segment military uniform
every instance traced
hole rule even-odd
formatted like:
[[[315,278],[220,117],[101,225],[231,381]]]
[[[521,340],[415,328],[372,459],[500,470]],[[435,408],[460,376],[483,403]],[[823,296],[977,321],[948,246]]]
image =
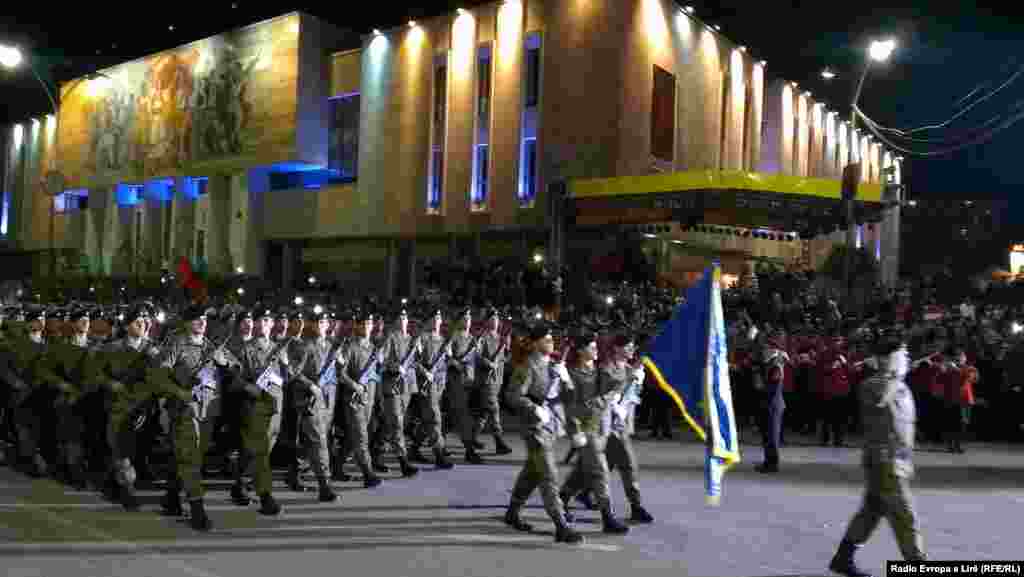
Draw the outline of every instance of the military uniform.
[[[310,449],[309,444],[312,440],[304,436],[304,431],[312,430],[308,412],[305,404],[308,397],[305,393],[309,383],[303,383],[301,369],[305,362],[307,344],[302,337],[305,315],[301,310],[293,310],[289,315],[288,340],[284,351],[289,360],[289,366],[295,368],[289,381],[285,384],[285,412],[283,420],[283,430],[287,436],[286,446],[290,449],[287,483],[290,489],[301,492],[306,490],[300,479],[300,470],[308,466],[307,456]],[[307,441],[304,445],[303,438]]]
[[[447,371],[447,361],[451,356],[451,344],[439,334],[435,334],[431,331],[420,335],[419,340],[421,353],[415,369],[421,378],[419,392],[422,397],[421,411],[422,415],[421,430],[417,439],[417,445],[426,444],[432,447],[437,467],[447,469],[453,467],[444,454],[445,444],[445,437],[443,430],[442,400],[446,389]],[[435,311],[435,320],[441,311]]]
[[[631,519],[638,522],[649,522],[653,520],[650,514],[643,508],[638,481],[638,463],[631,439],[635,429],[633,416],[640,399],[640,392],[643,380],[642,373],[629,364],[621,365],[609,363],[600,368],[600,390],[610,395],[609,402],[609,434],[604,448],[610,468],[618,469],[623,482],[625,493],[631,508]]]
[[[524,420],[524,438],[526,446],[526,461],[516,480],[505,519],[506,523],[519,530],[528,531],[533,528],[519,518],[519,512],[535,489],[540,490],[545,509],[556,526],[556,541],[573,543],[582,541],[582,537],[569,527],[558,491],[558,471],[554,450],[557,439],[565,435],[565,414],[562,402],[567,397],[572,385],[552,366],[546,353],[536,349],[528,358],[525,364],[516,368],[512,375],[508,392],[509,404],[521,409]],[[539,346],[545,338],[550,339],[550,331],[542,327],[533,327],[529,339],[535,346]]]
[[[301,435],[307,439],[306,451],[320,488],[320,501],[325,502],[335,501],[336,497],[328,482],[330,474],[330,438],[338,391],[338,368],[337,359],[339,351],[331,340],[325,336],[313,338],[306,342],[301,359],[302,364],[297,366],[295,382],[297,386],[295,390],[298,412],[298,423]],[[329,320],[330,315],[314,315],[314,321]]]
[[[904,382],[910,365],[905,346],[889,335],[877,347],[879,371],[864,381],[860,397],[865,433],[864,460],[866,489],[863,504],[850,523],[838,551],[829,566],[835,572],[853,576],[867,575],[857,567],[853,560],[854,552],[868,540],[882,518],[887,518],[894,531],[898,545],[905,559],[910,561],[925,560],[925,555],[909,484],[914,472],[912,461],[915,441],[916,412],[913,395]]]
[[[272,475],[270,459],[271,452],[281,432],[281,421],[284,408],[284,386],[289,378],[289,359],[284,350],[287,341],[275,342],[268,337],[257,336],[247,342],[243,349],[243,356],[240,360],[239,381],[251,401],[242,419],[243,444],[245,457],[252,460],[254,488],[261,500],[261,513],[274,516],[280,512],[280,508],[272,496]],[[232,490],[232,498],[240,505],[248,504],[249,500],[242,487],[237,484]],[[270,310],[254,315],[257,322],[271,316]]]
[[[104,416],[102,401],[94,387],[89,371],[92,361],[91,357],[96,345],[88,335],[76,333],[72,336],[52,344],[48,350],[47,359],[53,371],[68,388],[59,392],[54,400],[53,411],[57,451],[57,463],[63,470],[63,478],[78,488],[85,488],[87,472],[94,471],[97,466],[95,462],[102,454],[102,448],[95,446],[98,441],[94,432],[97,428],[98,422],[85,423],[87,419],[98,421]],[[70,321],[75,322],[90,319],[88,311],[80,310],[70,314]],[[87,461],[86,448],[89,453]]]
[[[372,487],[380,484],[380,480],[372,471],[369,449],[369,426],[380,380],[380,364],[382,353],[370,338],[359,338],[350,343],[348,348],[339,360],[341,372],[341,382],[343,386],[340,401],[345,412],[346,428],[345,455],[351,454],[364,476],[364,486]],[[368,313],[357,314],[357,321],[373,320],[373,316]]]
[[[404,420],[412,395],[417,392],[417,383],[414,364],[417,360],[420,349],[419,341],[399,328],[388,335],[383,354],[382,404],[383,414],[383,437],[395,453],[399,461],[404,476],[411,477],[417,473],[417,469],[409,464],[406,451],[405,426]],[[399,318],[406,317],[407,313],[403,308],[398,314]]]
[[[510,354],[510,337],[489,330],[481,339],[478,357],[477,384],[480,397],[480,413],[473,432],[473,440],[489,429],[494,437],[496,454],[503,455],[512,452],[503,439],[504,430],[502,426],[500,396],[504,380],[505,366]],[[488,316],[492,318],[499,313],[493,309]]]
[[[764,351],[757,378],[761,379],[761,393],[760,425],[764,455],[764,461],[757,470],[763,473],[776,473],[779,469],[779,448],[781,444],[783,419],[786,406],[784,398],[784,384],[785,366],[789,359],[788,354],[781,349],[781,345],[772,341]]]
[[[468,331],[468,325],[464,325],[451,337],[451,348],[452,354],[448,361],[449,370],[447,385],[451,403],[450,410],[461,440],[466,450],[466,460],[471,463],[482,463],[482,459],[476,451],[473,431],[475,424],[472,414],[472,398],[475,392],[475,366],[477,362],[479,340]],[[468,311],[463,318],[468,318]],[[467,323],[465,319],[460,323]]]
[[[27,334],[22,338],[13,339],[10,345],[10,359],[7,379],[11,387],[9,405],[17,435],[17,454],[12,461],[27,464],[30,473],[39,476],[47,474],[48,465],[41,452],[43,448],[44,416],[52,407],[54,391],[63,384],[53,371],[46,358],[47,344],[40,331],[33,332],[32,328],[35,323],[45,324],[46,314],[42,309],[29,312]]]
[[[156,398],[173,398],[183,401],[185,390],[177,386],[168,370],[156,367],[160,353],[155,344],[145,337],[126,336],[107,344],[95,355],[94,377],[99,387],[111,394],[111,408],[107,428],[107,440],[110,450],[110,466],[114,480],[121,489],[121,502],[130,510],[138,509],[134,491],[136,473],[133,463],[136,454],[137,430],[142,426],[148,410],[148,404]],[[146,316],[144,309],[136,309],[124,319],[130,323]]]
[[[203,335],[194,337],[190,330],[188,335],[179,337],[171,342],[163,356],[161,366],[171,370],[179,387],[188,388],[191,392],[190,401],[171,400],[166,406],[171,425],[177,476],[170,480],[164,502],[164,508],[170,515],[181,511],[178,482],[182,484],[192,510],[191,526],[200,530],[208,530],[211,526],[203,504],[202,466],[214,428],[221,410],[222,392],[219,369],[214,357],[222,354],[229,366],[237,366],[238,361]],[[182,317],[187,323],[205,319],[205,311],[192,306]]]

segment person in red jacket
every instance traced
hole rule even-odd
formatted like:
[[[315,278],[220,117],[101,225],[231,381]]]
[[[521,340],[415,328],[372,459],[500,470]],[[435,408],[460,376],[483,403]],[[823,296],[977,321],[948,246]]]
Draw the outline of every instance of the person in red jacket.
[[[954,352],[945,375],[946,426],[948,435],[947,448],[951,453],[964,453],[962,442],[965,437],[970,420],[972,407],[975,403],[974,392],[974,387],[978,380],[978,370],[968,362],[965,350],[959,349]]]
[[[843,446],[846,426],[849,420],[848,407],[848,397],[850,392],[849,371],[849,364],[842,346],[843,342],[841,337],[835,335],[819,363],[820,385],[822,404],[823,421],[821,442],[823,446],[828,446],[830,438],[835,447]]]

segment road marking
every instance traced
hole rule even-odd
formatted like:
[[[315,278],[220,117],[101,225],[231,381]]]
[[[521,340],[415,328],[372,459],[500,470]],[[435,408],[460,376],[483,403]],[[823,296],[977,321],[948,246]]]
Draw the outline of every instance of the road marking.
[[[457,546],[462,544],[501,545],[512,543],[534,545],[543,548],[560,548],[606,552],[621,551],[621,546],[602,543],[586,543],[565,546],[554,542],[549,536],[502,534],[495,535],[438,533],[431,535],[391,537],[368,537],[268,538],[213,538],[201,540],[170,540],[162,542],[142,542],[136,543],[124,541],[63,543],[0,543],[0,555],[17,554],[22,557],[46,557],[73,554],[137,554],[143,556],[162,557],[175,553],[186,554],[197,549],[206,551],[242,547],[256,551],[263,549],[269,552],[285,547],[302,548],[329,548],[336,546],[396,545],[406,547],[434,545],[447,546]],[[196,577],[218,577],[197,568],[190,567]]]

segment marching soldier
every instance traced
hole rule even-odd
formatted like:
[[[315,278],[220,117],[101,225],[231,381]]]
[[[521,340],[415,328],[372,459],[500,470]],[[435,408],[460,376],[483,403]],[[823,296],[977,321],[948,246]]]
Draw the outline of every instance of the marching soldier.
[[[52,371],[46,359],[47,345],[43,333],[47,318],[45,309],[39,308],[26,313],[26,333],[24,338],[14,340],[11,344],[10,368],[7,379],[12,389],[9,403],[17,433],[17,449],[13,459],[8,459],[10,463],[26,464],[29,475],[37,477],[47,476],[49,467],[41,452],[44,426],[43,417],[52,405],[53,391],[70,390],[70,386],[63,382]]]
[[[148,409],[148,404],[156,397],[168,397],[178,401],[190,400],[191,392],[177,386],[166,369],[159,369],[155,366],[159,358],[159,349],[144,336],[147,312],[145,308],[135,307],[125,317],[125,336],[108,344],[97,356],[94,377],[100,387],[111,394],[111,409],[107,432],[108,443],[110,448],[111,474],[117,487],[121,504],[129,511],[138,510],[139,505],[135,492],[136,473],[133,463],[136,452],[137,431],[142,425]]]
[[[260,514],[271,516],[279,514],[281,509],[272,494],[272,478],[270,455],[280,433],[282,413],[284,409],[284,393],[283,388],[289,377],[289,360],[284,348],[288,341],[274,342],[270,335],[274,314],[268,309],[260,309],[255,315],[255,336],[245,344],[240,362],[238,383],[249,400],[242,416],[243,450],[243,464],[252,460],[254,488],[261,501]],[[252,501],[238,478],[231,490],[231,498],[238,506],[246,506]],[[246,470],[245,464],[239,467]]]
[[[355,318],[360,335],[352,341],[340,360],[341,381],[344,386],[341,399],[346,421],[346,434],[345,455],[352,454],[357,465],[363,473],[365,488],[372,488],[380,485],[381,481],[374,472],[370,462],[368,427],[370,421],[380,378],[379,373],[380,368],[381,352],[372,340],[375,317],[367,310],[359,310]]]
[[[611,506],[609,486],[609,469],[605,451],[611,424],[611,406],[623,392],[616,389],[602,390],[601,386],[606,383],[599,378],[600,374],[596,362],[598,355],[598,337],[596,332],[582,336],[577,343],[577,363],[569,372],[575,391],[570,408],[572,417],[570,422],[574,422],[578,431],[573,437],[573,446],[580,450],[581,456],[559,493],[568,520],[572,522],[572,516],[567,509],[571,499],[584,491],[594,493],[596,505],[601,512],[604,532],[612,534],[626,534],[629,528],[616,518]]]
[[[422,417],[421,430],[414,442],[414,454],[419,456],[419,446],[424,443],[431,445],[437,469],[450,469],[454,467],[445,454],[445,439],[443,428],[442,400],[446,389],[447,361],[452,356],[451,347],[451,339],[445,339],[440,332],[443,321],[443,312],[438,308],[434,308],[429,323],[429,331],[419,336],[421,354],[415,368],[421,379],[419,387]]]
[[[91,412],[94,419],[101,419],[104,413],[90,382],[88,371],[94,346],[89,336],[89,330],[91,318],[88,310],[80,308],[69,313],[67,317],[70,321],[72,333],[64,342],[53,343],[48,351],[48,359],[54,372],[62,381],[62,389],[55,399],[54,408],[58,464],[61,469],[61,477],[78,490],[85,489],[89,473],[96,467],[95,460],[102,459],[103,449],[95,446],[97,442],[93,434],[94,427],[86,427],[86,418]],[[90,451],[87,458],[86,447]]]
[[[238,366],[238,362],[221,346],[216,345],[206,338],[207,321],[205,312],[201,307],[193,306],[183,311],[183,320],[187,323],[186,334],[173,341],[165,352],[161,365],[173,371],[179,387],[188,387],[191,391],[190,401],[184,402],[176,399],[168,402],[167,409],[171,424],[177,474],[172,473],[162,505],[167,514],[176,516],[182,513],[179,489],[184,488],[190,507],[190,525],[197,530],[207,531],[213,528],[204,508],[201,472],[207,448],[221,405],[221,390],[218,371]]]
[[[384,351],[384,372],[382,385],[383,435],[386,441],[395,453],[400,465],[402,476],[408,478],[418,474],[418,468],[410,464],[407,457],[404,419],[411,397],[417,390],[416,374],[413,365],[417,360],[421,350],[421,342],[409,334],[409,319],[407,310],[403,307],[397,310],[395,314],[396,327],[388,336]]]
[[[503,438],[503,431],[499,398],[504,380],[504,366],[510,355],[511,343],[511,335],[502,335],[500,331],[501,325],[501,315],[496,307],[487,310],[487,331],[481,340],[478,358],[480,369],[477,373],[481,408],[473,434],[473,446],[478,449],[483,448],[477,444],[477,437],[487,429],[493,434],[496,455],[505,455],[513,452]]]
[[[231,495],[239,501],[243,495],[235,495],[235,488],[244,486],[244,477],[252,473],[243,468],[243,461],[246,461],[251,469],[252,461],[243,459],[244,447],[244,430],[246,415],[251,411],[253,401],[244,390],[245,385],[240,374],[234,373],[230,375],[231,386],[225,388],[224,396],[225,404],[223,411],[227,412],[226,432],[225,437],[227,443],[229,470],[234,482]],[[236,359],[243,360],[245,347],[253,338],[255,324],[252,310],[243,310],[238,313],[237,319],[236,338],[230,339],[226,348]]]
[[[883,517],[889,520],[904,558],[909,561],[925,560],[926,557],[910,490],[910,482],[914,472],[912,461],[915,442],[916,410],[913,396],[905,383],[905,378],[910,369],[910,361],[902,334],[893,331],[878,340],[875,346],[875,362],[879,370],[863,382],[860,398],[865,432],[863,459],[866,486],[864,502],[848,526],[846,533],[828,567],[834,572],[851,577],[870,577],[855,564],[854,554],[869,538]]]
[[[509,404],[522,410],[524,421],[524,438],[526,446],[526,462],[515,483],[504,521],[517,530],[527,532],[532,530],[532,525],[520,519],[520,511],[532,492],[539,488],[546,510],[556,527],[555,542],[578,543],[583,540],[582,536],[570,527],[558,491],[558,471],[554,450],[557,439],[565,435],[565,417],[562,401],[571,393],[572,383],[564,364],[551,364],[550,359],[554,342],[550,330],[541,323],[530,327],[528,336],[531,346],[531,353],[525,364],[518,367],[513,372],[508,392]]]
[[[319,486],[319,501],[332,502],[338,499],[329,483],[330,467],[331,432],[337,395],[337,359],[343,353],[328,337],[331,326],[331,314],[319,311],[312,316],[314,337],[307,342],[301,357],[289,355],[290,359],[301,362],[296,368],[295,393],[299,433],[309,441],[305,448]]]
[[[622,480],[631,511],[630,520],[637,523],[650,523],[654,520],[652,515],[643,507],[638,482],[638,463],[632,443],[632,436],[635,432],[634,416],[636,407],[640,402],[640,396],[645,378],[645,372],[642,365],[631,365],[635,350],[634,339],[628,334],[624,333],[617,336],[612,343],[611,358],[602,368],[600,374],[602,391],[617,391],[617,394],[612,394],[610,404],[610,430],[605,447],[605,451],[610,468],[618,469]]]
[[[451,339],[451,347],[452,355],[449,360],[449,375],[447,387],[450,394],[451,404],[450,410],[454,413],[454,419],[466,452],[466,462],[473,464],[482,464],[483,460],[476,450],[473,431],[475,424],[472,414],[471,399],[475,392],[475,378],[474,369],[477,362],[480,339],[471,334],[472,312],[468,307],[459,312],[457,327]]]
[[[303,492],[308,488],[301,483],[300,472],[303,466],[301,455],[309,447],[300,447],[300,439],[303,425],[299,422],[307,411],[304,405],[307,395],[303,392],[310,384],[301,382],[302,377],[301,369],[304,364],[307,344],[302,338],[305,321],[305,315],[301,309],[293,309],[288,316],[288,325],[285,337],[287,341],[284,350],[289,360],[289,366],[295,367],[293,380],[287,382],[285,389],[285,413],[283,417],[283,429],[286,433],[286,445],[289,450],[289,468],[286,484],[292,491]]]

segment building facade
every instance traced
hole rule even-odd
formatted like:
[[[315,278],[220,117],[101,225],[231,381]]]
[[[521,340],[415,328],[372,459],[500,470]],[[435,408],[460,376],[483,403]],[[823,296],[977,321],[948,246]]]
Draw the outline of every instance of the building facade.
[[[898,215],[884,203],[883,171],[899,164],[865,135],[849,132],[844,123],[792,83],[767,80],[765,64],[666,0],[507,0],[356,38],[304,14],[292,14],[126,64],[62,85],[60,116],[34,120],[6,129],[4,185],[6,240],[23,251],[57,248],[68,258],[76,254],[97,274],[149,273],[184,256],[218,274],[242,270],[291,286],[308,275],[386,287],[389,294],[413,292],[421,263],[435,259],[521,255],[544,249],[557,261],[576,261],[601,248],[600,238],[582,229],[621,226],[624,213],[641,223],[727,224],[774,231],[779,241],[740,235],[728,249],[754,257],[799,258],[812,265],[842,236],[833,232],[843,166],[861,161],[860,213],[879,221],[878,232],[864,241],[880,244],[880,258],[898,258]],[[651,199],[652,207],[615,208],[622,196]],[[656,240],[665,245],[699,229],[676,227]],[[56,172],[65,176],[55,200],[50,195]]]

